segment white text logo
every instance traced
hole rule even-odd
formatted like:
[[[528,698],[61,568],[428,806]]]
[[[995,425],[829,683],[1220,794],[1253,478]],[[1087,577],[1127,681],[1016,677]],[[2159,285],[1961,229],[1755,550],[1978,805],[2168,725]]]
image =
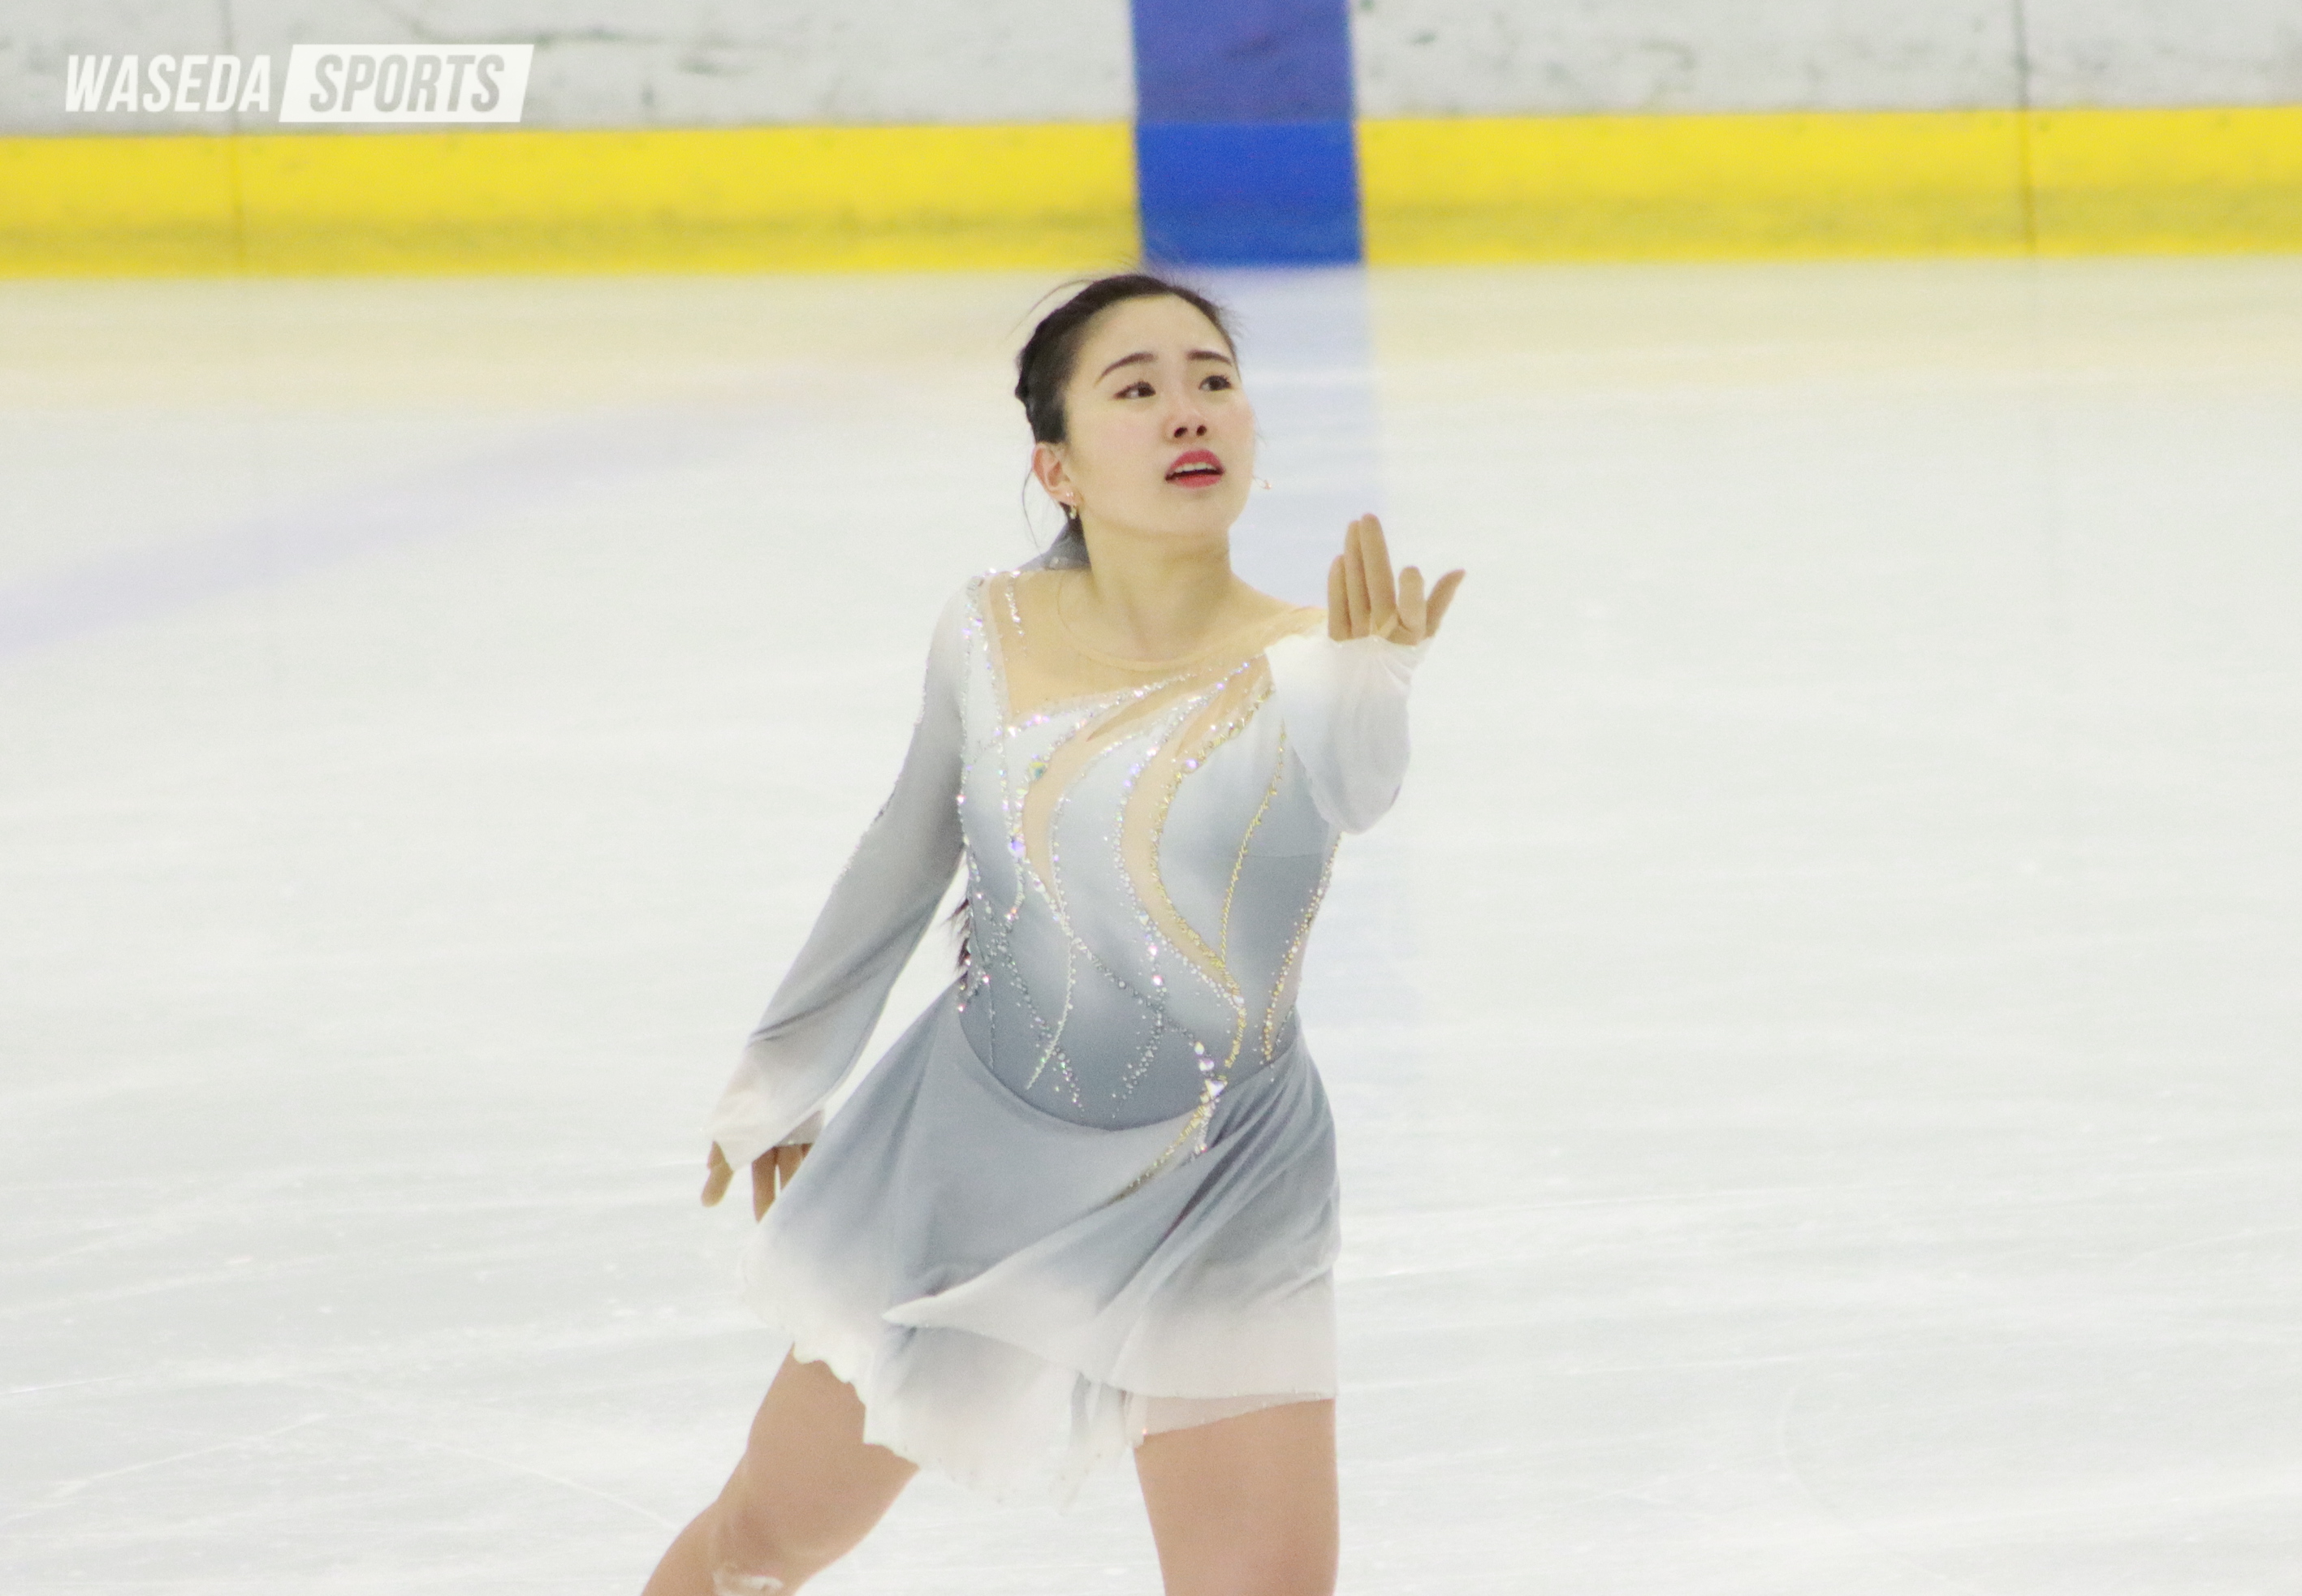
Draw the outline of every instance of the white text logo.
[[[431,46],[312,45],[292,46],[281,90],[278,120],[282,123],[519,122],[534,50],[532,43]],[[75,113],[271,113],[273,66],[270,56],[223,55],[73,55],[66,61],[65,111]]]
[[[333,122],[518,122],[534,49],[532,44],[429,46],[300,45],[292,47],[282,85],[279,120],[284,123]]]
[[[66,112],[269,112],[272,80],[269,56],[156,55],[146,59],[130,54],[122,56],[71,55],[66,60]]]

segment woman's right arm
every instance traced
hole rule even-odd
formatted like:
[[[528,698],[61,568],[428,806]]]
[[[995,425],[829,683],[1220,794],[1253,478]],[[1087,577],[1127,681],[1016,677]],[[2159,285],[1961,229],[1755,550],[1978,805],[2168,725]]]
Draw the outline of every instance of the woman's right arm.
[[[922,710],[895,789],[863,836],[797,956],[752,1034],[709,1122],[714,1154],[703,1200],[715,1203],[735,1172],[773,1149],[812,1142],[824,1106],[859,1057],[907,960],[929,924],[961,858],[962,840],[957,803],[962,759],[960,703],[968,594],[962,592],[945,608],[931,645]]]
[[[1322,816],[1340,832],[1364,832],[1392,807],[1408,758],[1407,701],[1413,669],[1438,629],[1464,574],[1450,571],[1425,593],[1419,570],[1409,566],[1394,579],[1380,522],[1370,514],[1350,524],[1344,551],[1331,567],[1327,636],[1297,634],[1271,645],[1265,655],[1282,723]]]

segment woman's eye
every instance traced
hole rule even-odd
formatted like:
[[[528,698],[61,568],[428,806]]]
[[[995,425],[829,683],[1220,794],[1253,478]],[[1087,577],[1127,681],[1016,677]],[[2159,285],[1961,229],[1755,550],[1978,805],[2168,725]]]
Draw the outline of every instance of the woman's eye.
[[[1231,388],[1232,383],[1228,375],[1222,374],[1211,374],[1203,381],[1202,387],[1220,390]]]
[[[1151,385],[1147,382],[1138,381],[1124,386],[1118,393],[1117,397],[1127,398],[1150,395],[1153,391]]]

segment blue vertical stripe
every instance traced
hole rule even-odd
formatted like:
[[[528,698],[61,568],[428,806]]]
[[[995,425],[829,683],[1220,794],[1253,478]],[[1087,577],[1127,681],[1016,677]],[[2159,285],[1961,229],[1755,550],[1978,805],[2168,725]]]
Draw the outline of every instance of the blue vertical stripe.
[[[1354,108],[1345,0],[1132,0],[1138,120],[1152,123],[1348,121]]]
[[[1357,261],[1362,253],[1346,0],[1132,0],[1138,100],[1136,145],[1144,252],[1150,260],[1208,265],[1334,264]]]
[[[1356,262],[1362,252],[1351,123],[1347,121],[1138,123],[1136,130],[1139,203],[1145,254],[1151,260],[1209,265],[1314,265]]]

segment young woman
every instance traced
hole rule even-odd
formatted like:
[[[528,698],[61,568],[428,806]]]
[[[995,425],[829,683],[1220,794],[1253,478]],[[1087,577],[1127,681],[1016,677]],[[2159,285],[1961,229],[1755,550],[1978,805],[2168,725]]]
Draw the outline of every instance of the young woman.
[[[1044,1477],[1062,1494],[1099,1459],[1131,1447],[1171,1596],[1325,1596],[1336,1575],[1337,1511],[1333,1436],[1336,1180],[1331,1115],[1294,1015],[1302,951],[1339,835],[1369,827],[1393,801],[1407,760],[1407,685],[1462,575],[1393,575],[1374,517],[1349,526],[1322,614],[1264,595],[1231,573],[1228,537],[1253,480],[1255,420],[1221,313],[1190,290],[1132,273],[1095,281],[1046,315],[1018,357],[1037,480],[1066,511],[1066,530],[1038,559],[970,581],[943,612],[929,651],[924,705],[902,771],[751,1041],[711,1122],[707,1205],[749,1163],[758,1229],[744,1265],[747,1298],[794,1340],[725,1490],[675,1541],[646,1589],[650,1596],[790,1592],[856,1544],[922,1465],[994,1492]],[[894,981],[962,861],[967,876],[961,971],[825,1124],[821,1110],[863,1048]]]

